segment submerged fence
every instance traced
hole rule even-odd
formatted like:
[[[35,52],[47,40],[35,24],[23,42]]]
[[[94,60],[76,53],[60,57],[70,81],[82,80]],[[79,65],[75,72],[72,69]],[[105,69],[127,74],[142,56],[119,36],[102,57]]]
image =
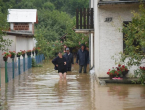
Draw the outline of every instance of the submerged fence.
[[[15,78],[17,76],[25,72],[31,68],[32,68],[32,58],[34,58],[37,64],[41,63],[44,59],[44,55],[43,54],[39,54],[41,55],[33,56],[34,57],[28,56],[27,58],[23,57],[21,60],[20,57],[17,57],[17,60],[11,59],[12,62],[7,62],[6,60],[5,65],[5,83],[6,83],[11,80]]]

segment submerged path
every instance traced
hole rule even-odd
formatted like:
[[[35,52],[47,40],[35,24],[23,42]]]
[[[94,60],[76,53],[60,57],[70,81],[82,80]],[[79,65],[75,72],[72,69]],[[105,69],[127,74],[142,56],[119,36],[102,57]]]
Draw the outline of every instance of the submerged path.
[[[48,63],[44,63],[44,66],[39,68],[34,68],[28,72],[21,75],[17,77],[14,81],[10,81],[1,91],[1,101],[2,109],[0,109],[1,110],[145,110],[145,87],[140,85],[124,85],[114,84],[103,86],[99,86],[96,82],[94,76],[95,75],[87,74],[79,74],[77,70],[79,69],[76,67],[73,68],[73,71],[67,74],[67,80],[59,80],[58,72],[53,70],[53,66],[50,62]]]

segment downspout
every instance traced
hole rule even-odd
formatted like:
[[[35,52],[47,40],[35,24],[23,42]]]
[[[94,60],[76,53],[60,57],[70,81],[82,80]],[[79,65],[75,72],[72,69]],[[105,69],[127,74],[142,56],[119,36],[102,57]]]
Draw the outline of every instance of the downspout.
[[[91,37],[91,31],[89,31],[89,63],[90,69],[91,71],[94,67],[94,61],[92,61],[91,63],[91,56],[93,55],[90,55],[94,53],[92,51],[94,50],[91,49],[91,45],[92,41],[91,43],[92,38],[91,40],[92,35]],[[91,65],[92,63],[93,62],[93,65]],[[94,60],[94,59],[93,58],[93,60]]]
[[[95,49],[91,50],[91,44],[92,42],[91,42],[92,39],[90,38],[93,37],[91,36],[91,31],[89,31],[89,60],[90,62],[89,63],[90,65],[89,66],[90,66],[90,70],[92,70],[94,68],[94,61],[93,61],[93,65],[91,61],[91,57],[92,55],[91,54],[93,54],[93,52],[92,52]],[[89,8],[93,8],[93,5],[94,5],[94,0],[89,0]],[[93,59],[94,60],[94,59]]]

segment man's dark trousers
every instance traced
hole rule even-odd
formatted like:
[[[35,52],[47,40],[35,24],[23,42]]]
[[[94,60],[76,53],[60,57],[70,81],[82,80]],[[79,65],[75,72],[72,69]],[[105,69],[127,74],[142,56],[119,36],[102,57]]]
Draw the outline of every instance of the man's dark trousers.
[[[87,65],[79,65],[79,73],[82,73],[82,68],[84,71],[84,73],[86,73]]]

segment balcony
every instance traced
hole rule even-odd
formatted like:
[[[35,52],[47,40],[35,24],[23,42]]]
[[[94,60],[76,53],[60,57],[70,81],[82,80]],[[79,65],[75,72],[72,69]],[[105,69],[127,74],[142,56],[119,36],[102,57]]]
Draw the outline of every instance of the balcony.
[[[93,8],[85,8],[81,9],[76,9],[76,27],[75,32],[80,33],[84,33],[93,32],[94,28],[94,12]]]

